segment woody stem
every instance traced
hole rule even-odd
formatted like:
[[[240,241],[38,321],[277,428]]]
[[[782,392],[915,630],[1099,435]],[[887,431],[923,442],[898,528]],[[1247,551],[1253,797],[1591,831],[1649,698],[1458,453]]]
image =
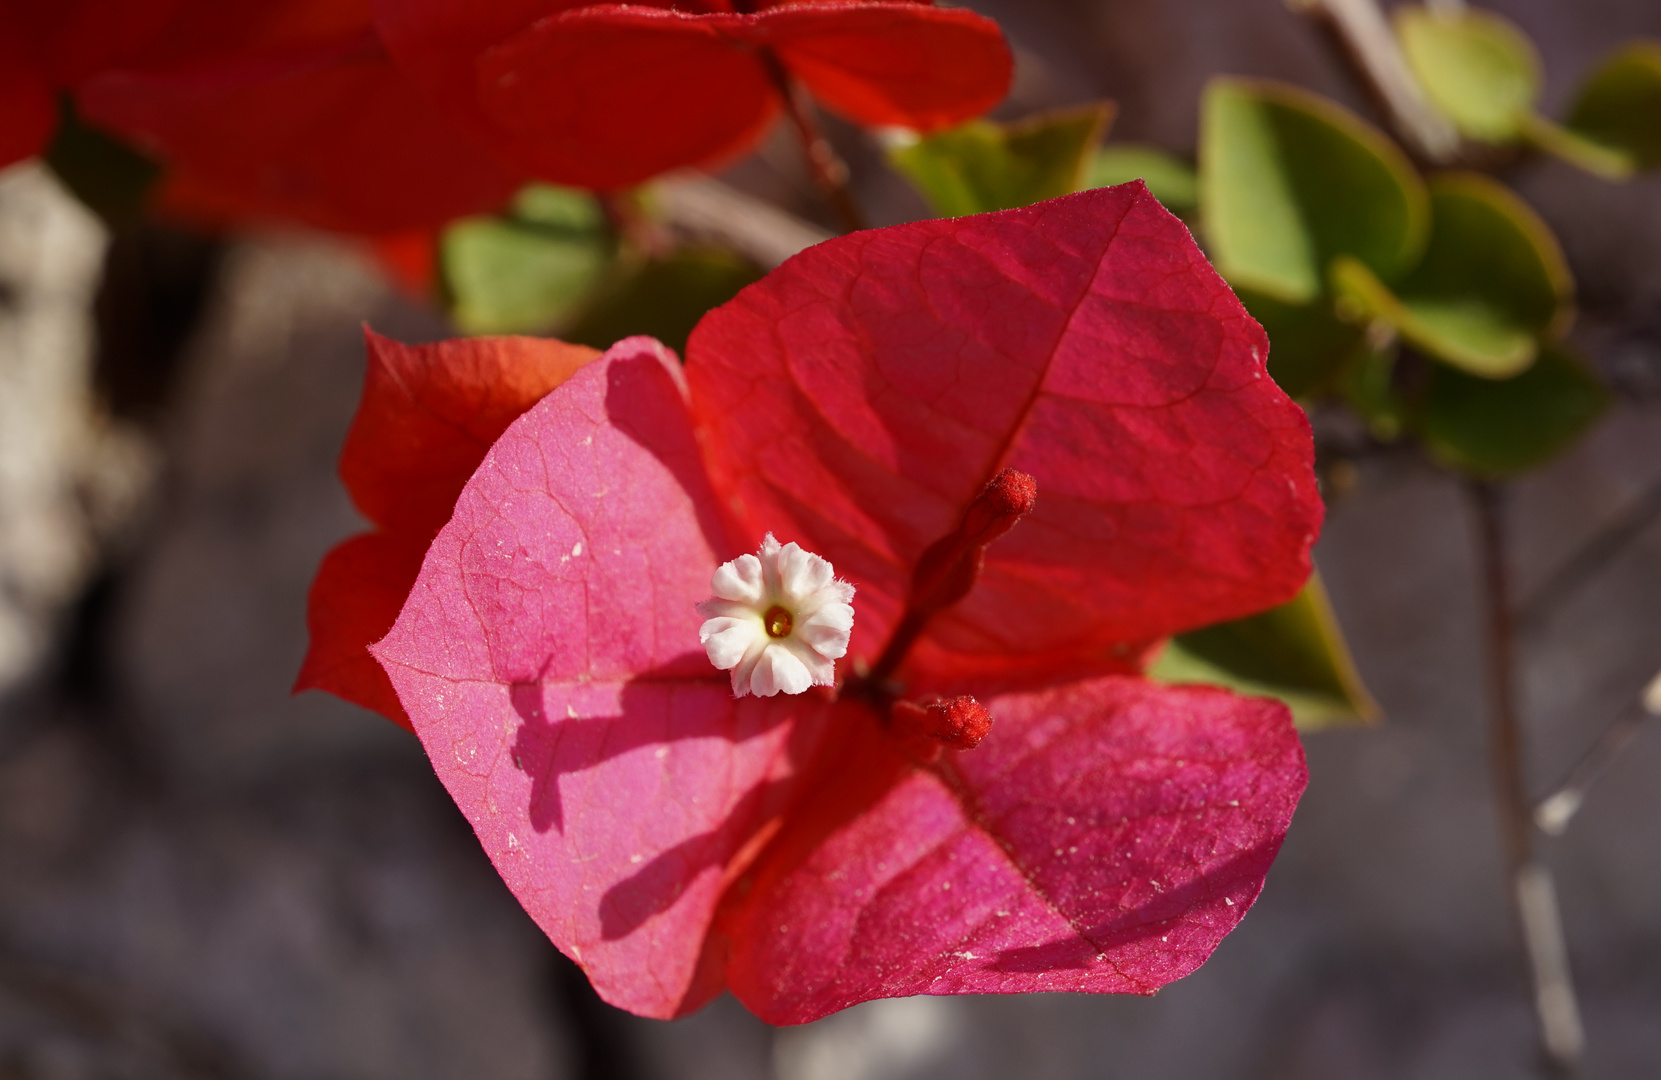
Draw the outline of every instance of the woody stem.
[[[761,49],[759,55],[783,101],[787,112],[802,142],[808,167],[814,181],[846,232],[865,230],[869,225],[854,198],[850,187],[848,167],[828,141],[814,119],[805,95],[771,49]]]
[[[1583,1030],[1569,966],[1564,932],[1550,872],[1533,851],[1532,815],[1524,784],[1522,732],[1516,695],[1514,619],[1505,539],[1502,490],[1488,483],[1472,484],[1478,529],[1478,552],[1486,602],[1490,764],[1501,829],[1502,846],[1512,904],[1533,978],[1543,1060],[1548,1077],[1573,1077],[1583,1046]]]

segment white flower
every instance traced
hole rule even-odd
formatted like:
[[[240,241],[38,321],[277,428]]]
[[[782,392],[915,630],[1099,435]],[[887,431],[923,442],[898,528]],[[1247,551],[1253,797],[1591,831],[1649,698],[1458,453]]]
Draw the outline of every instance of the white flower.
[[[834,685],[834,660],[846,654],[853,621],[854,586],[835,579],[831,563],[792,542],[781,546],[769,532],[755,555],[746,554],[719,567],[711,578],[712,598],[696,606],[706,619],[699,632],[710,660],[719,670],[730,670],[734,696],[802,693],[812,685]]]

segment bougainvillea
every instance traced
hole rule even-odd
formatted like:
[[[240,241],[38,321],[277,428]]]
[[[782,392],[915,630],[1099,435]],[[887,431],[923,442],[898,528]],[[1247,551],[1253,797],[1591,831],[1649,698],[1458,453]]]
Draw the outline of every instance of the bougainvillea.
[[[337,545],[325,558],[312,588],[309,606],[310,646],[294,689],[321,688],[410,726],[386,676],[365,650],[389,631],[415,580],[425,551],[450,514],[459,493],[489,448],[513,420],[599,353],[590,348],[543,339],[516,337],[409,347],[366,332],[368,363],[363,397],[341,457],[340,474],[358,509],[377,527]]]
[[[229,5],[188,0],[174,18],[189,34],[167,33],[133,61],[83,80],[76,101],[86,118],[137,143],[171,166],[159,197],[162,208],[207,221],[298,221],[327,229],[376,234],[437,225],[461,215],[493,209],[507,201],[522,179],[461,136],[420,96],[387,55],[371,23],[367,3],[332,0],[260,0]]]
[[[997,103],[1008,89],[1012,58],[995,23],[962,9],[938,9],[918,0],[764,0],[752,4],[718,0],[601,4],[554,0],[497,0],[466,4],[437,0],[375,0],[377,24],[392,54],[435,104],[514,164],[548,180],[600,189],[630,186],[676,166],[706,165],[735,157],[756,144],[780,110],[779,74],[798,79],[826,106],[858,123],[933,130],[979,115]]]
[[[690,338],[686,368],[651,339],[630,338],[588,363],[507,427],[460,493],[390,634],[373,648],[435,767],[516,896],[610,1002],[650,1016],[683,1015],[727,987],[765,1020],[798,1023],[879,995],[1047,990],[1148,993],[1199,966],[1257,896],[1306,778],[1302,754],[1283,705],[1213,689],[1160,687],[1135,674],[1149,641],[1285,600],[1303,581],[1319,516],[1307,420],[1264,374],[1265,339],[1175,221],[1136,183],[1007,212],[854,234],[809,250],[707,317]],[[759,547],[769,531],[825,559],[856,588],[854,628],[833,689],[739,699],[698,640],[717,567]],[[452,343],[453,361],[490,344]]]
[[[437,226],[459,215],[493,209],[506,201],[523,179],[461,136],[421,97],[388,57],[374,29],[366,0],[65,0],[2,0],[0,15],[0,165],[43,152],[59,122],[58,93],[71,94],[84,121],[142,147],[168,167],[156,200],[160,209],[215,223],[294,220],[329,229],[376,234]]]
[[[183,0],[0,0],[0,166],[37,154],[45,147],[59,118],[55,93],[72,87],[96,72],[140,54],[166,27]]]

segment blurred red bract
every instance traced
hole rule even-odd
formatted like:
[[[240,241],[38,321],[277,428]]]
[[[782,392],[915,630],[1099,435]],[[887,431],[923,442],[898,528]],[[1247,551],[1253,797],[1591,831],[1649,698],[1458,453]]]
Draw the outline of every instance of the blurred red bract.
[[[982,114],[1004,97],[1011,74],[1011,55],[995,23],[971,12],[900,0],[760,4],[750,13],[724,3],[602,5],[516,0],[461,5],[438,0],[375,0],[377,22],[392,53],[435,103],[514,164],[547,180],[599,189],[626,187],[677,166],[705,166],[734,158],[756,144],[779,111],[781,99],[768,64],[776,62],[830,108],[861,124],[936,129]]]
[[[189,4],[175,18],[175,29],[125,66],[104,71],[80,83],[76,100],[88,121],[122,134],[170,166],[159,200],[162,210],[209,222],[294,221],[332,230],[377,234],[436,226],[458,216],[493,209],[508,200],[521,179],[462,137],[421,99],[384,52],[362,3],[331,4],[313,0],[269,0],[235,6],[233,15],[218,5]]]

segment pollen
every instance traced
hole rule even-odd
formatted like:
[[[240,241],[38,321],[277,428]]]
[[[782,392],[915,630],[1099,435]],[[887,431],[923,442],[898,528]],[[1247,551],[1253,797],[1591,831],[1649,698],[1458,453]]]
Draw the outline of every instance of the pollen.
[[[793,630],[793,621],[791,613],[781,606],[774,605],[765,613],[764,622],[769,637],[776,638],[788,638]]]
[[[734,696],[799,694],[816,685],[835,685],[835,660],[846,655],[853,622],[854,586],[838,579],[830,562],[791,543],[781,545],[768,533],[755,555],[746,554],[720,566],[711,578],[712,597],[696,606],[705,619],[698,633],[713,666],[730,672]]]

